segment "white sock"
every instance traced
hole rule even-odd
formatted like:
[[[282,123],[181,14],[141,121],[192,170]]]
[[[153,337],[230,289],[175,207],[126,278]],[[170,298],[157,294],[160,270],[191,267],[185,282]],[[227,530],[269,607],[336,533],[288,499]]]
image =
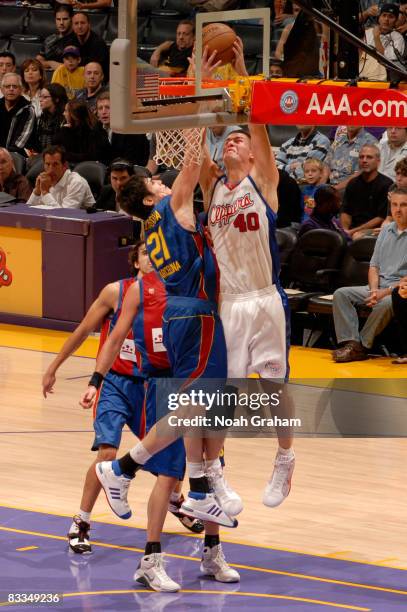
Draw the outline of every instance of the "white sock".
[[[81,518],[81,520],[85,522],[90,523],[91,512],[86,512],[81,509],[80,509],[77,515]]]
[[[278,448],[278,454],[291,457],[294,457],[294,451],[292,447],[291,447],[287,449],[283,448],[280,445]]]
[[[170,496],[170,501],[173,502],[179,502],[181,498],[182,494],[181,492],[173,491]]]
[[[145,448],[142,443],[143,442],[139,442],[136,446],[131,449],[129,453],[132,459],[137,463],[141,465],[144,465],[152,456]]]
[[[187,462],[187,467],[189,478],[199,478],[204,476],[204,466],[203,462],[195,463]]]
[[[217,470],[222,470],[222,466],[219,457],[215,458],[217,459],[211,460],[206,460],[205,465],[206,470],[211,469],[211,468]]]

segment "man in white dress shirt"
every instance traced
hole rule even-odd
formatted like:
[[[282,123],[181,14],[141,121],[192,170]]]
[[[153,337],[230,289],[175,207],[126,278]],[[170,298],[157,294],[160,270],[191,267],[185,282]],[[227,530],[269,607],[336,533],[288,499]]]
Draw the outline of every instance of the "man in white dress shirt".
[[[56,145],[50,145],[43,152],[44,170],[37,177],[34,190],[27,202],[28,205],[37,206],[41,206],[41,208],[87,208],[93,206],[95,201],[90,188],[88,182],[77,173],[70,170],[66,159],[66,152],[63,146]]]

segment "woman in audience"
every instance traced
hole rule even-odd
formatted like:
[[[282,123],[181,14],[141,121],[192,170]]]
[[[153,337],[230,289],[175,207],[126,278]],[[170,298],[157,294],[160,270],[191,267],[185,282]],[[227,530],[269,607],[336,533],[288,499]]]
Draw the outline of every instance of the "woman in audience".
[[[310,216],[301,225],[299,231],[299,237],[310,230],[317,229],[327,229],[341,233],[349,243],[351,239],[341,226],[340,222],[336,217],[340,208],[340,195],[334,187],[325,184],[319,186],[316,190],[314,196],[315,205]]]
[[[54,135],[52,143],[62,145],[66,149],[68,162],[74,163],[78,163],[82,161],[100,161],[108,165],[111,158],[111,148],[106,131],[97,122],[97,118],[90,112],[86,103],[78,101],[72,100],[66,104],[64,115],[67,123]]]
[[[40,62],[36,59],[28,58],[21,64],[20,72],[23,84],[23,94],[26,99],[30,100],[32,105],[34,108],[36,116],[39,117],[41,113],[40,97],[40,93],[46,82],[44,69]]]
[[[52,144],[53,137],[65,123],[64,111],[68,98],[64,87],[58,84],[51,84],[42,89],[40,93],[40,98],[41,114],[38,121],[37,128],[37,151],[40,153],[48,146]]]

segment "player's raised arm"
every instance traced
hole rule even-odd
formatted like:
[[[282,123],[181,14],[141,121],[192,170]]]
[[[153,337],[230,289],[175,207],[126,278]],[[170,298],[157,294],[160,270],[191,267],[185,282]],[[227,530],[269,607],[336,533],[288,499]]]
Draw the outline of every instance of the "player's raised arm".
[[[84,342],[91,332],[100,328],[104,319],[110,311],[115,309],[119,295],[119,287],[118,283],[111,283],[104,288],[90,307],[83,320],[67,340],[58,354],[48,367],[42,378],[43,397],[47,397],[47,393],[52,393],[56,378],[56,373],[59,368],[81,345]]]
[[[127,291],[118,320],[112,332],[107,339],[98,355],[95,368],[95,373],[92,378],[98,378],[100,382],[97,386],[93,384],[89,384],[88,388],[81,398],[80,405],[85,408],[90,408],[93,404],[98,389],[104,377],[111,367],[132,325],[134,319],[137,313],[140,302],[140,292],[139,283],[135,282]]]
[[[204,136],[198,128],[183,129],[185,141],[185,153],[182,168],[173,185],[170,205],[178,221],[186,229],[195,230],[195,223],[193,209],[193,195],[201,174],[202,154],[202,148],[204,145]]]
[[[249,124],[249,128],[251,139],[251,148],[254,159],[254,164],[253,175],[261,190],[267,202],[276,213],[278,206],[277,193],[277,189],[279,181],[279,175],[275,160],[274,154],[269,139],[265,125],[253,124]]]

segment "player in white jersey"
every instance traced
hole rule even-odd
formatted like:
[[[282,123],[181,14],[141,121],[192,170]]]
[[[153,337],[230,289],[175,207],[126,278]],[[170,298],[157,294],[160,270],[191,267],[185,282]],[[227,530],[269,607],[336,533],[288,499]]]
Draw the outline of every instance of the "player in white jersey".
[[[275,234],[278,205],[277,190],[279,176],[265,126],[249,124],[249,131],[238,130],[229,134],[223,147],[223,162],[227,173],[217,178],[218,173],[208,154],[204,161],[200,180],[208,215],[208,226],[211,234],[220,271],[220,314],[224,328],[228,355],[228,378],[245,378],[251,374],[257,374],[262,378],[287,379],[289,371],[288,360],[289,336],[289,310],[287,298],[279,282],[279,255]],[[272,507],[279,505],[289,493],[295,460],[291,432],[277,430],[279,445],[272,477],[266,487],[263,498],[265,504]],[[286,403],[284,409],[289,410]]]

